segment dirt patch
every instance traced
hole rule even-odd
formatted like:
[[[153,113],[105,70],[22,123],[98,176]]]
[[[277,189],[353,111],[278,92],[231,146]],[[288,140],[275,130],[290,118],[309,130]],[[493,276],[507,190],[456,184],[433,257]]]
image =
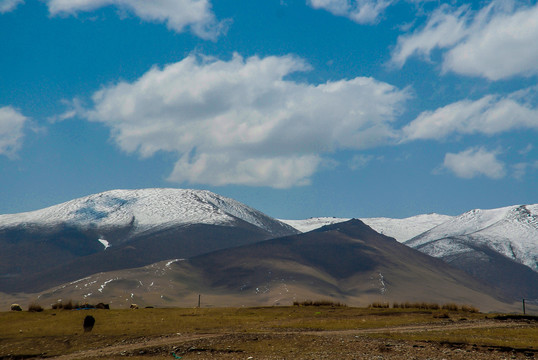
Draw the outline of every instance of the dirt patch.
[[[473,344],[424,341],[411,341],[377,338],[372,338],[370,334],[399,333],[447,330],[492,328],[504,328],[529,325],[513,322],[500,322],[492,320],[459,322],[439,324],[413,325],[387,328],[364,329],[333,331],[270,331],[259,333],[236,333],[175,335],[155,338],[142,338],[133,340],[128,344],[112,346],[84,351],[53,358],[61,360],[88,359],[119,359],[127,357],[132,360],[141,359],[253,359],[376,359],[380,360],[391,359],[456,359],[527,359],[538,358],[537,349],[520,349],[496,346],[481,346]]]

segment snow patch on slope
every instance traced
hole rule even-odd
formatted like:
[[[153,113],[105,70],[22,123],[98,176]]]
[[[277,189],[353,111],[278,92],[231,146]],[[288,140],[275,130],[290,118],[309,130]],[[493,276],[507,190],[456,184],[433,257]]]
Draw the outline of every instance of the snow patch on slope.
[[[99,242],[104,246],[104,250],[105,250],[110,247],[110,245],[108,241],[104,239],[98,239]]]

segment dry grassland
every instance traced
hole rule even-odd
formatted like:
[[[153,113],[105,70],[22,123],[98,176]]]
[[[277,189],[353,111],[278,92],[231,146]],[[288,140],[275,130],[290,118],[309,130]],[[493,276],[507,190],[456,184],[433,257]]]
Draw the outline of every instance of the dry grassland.
[[[91,310],[47,310],[38,313],[20,312],[0,312],[0,359],[58,358],[65,359],[165,359],[312,359],[490,359],[538,358],[538,323],[535,319],[517,320],[496,320],[485,314],[441,310],[383,309],[319,306],[187,309]],[[97,320],[92,332],[84,333],[82,325],[86,315],[91,315]]]

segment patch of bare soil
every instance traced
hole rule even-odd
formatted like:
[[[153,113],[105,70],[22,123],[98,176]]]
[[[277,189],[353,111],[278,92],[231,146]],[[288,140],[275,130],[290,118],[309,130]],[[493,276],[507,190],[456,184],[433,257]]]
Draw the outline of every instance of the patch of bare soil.
[[[61,360],[90,359],[129,359],[133,360],[152,359],[248,359],[374,359],[378,360],[401,359],[429,360],[456,359],[475,359],[479,360],[494,359],[538,359],[538,351],[534,349],[516,349],[505,347],[479,346],[471,344],[392,340],[371,338],[369,334],[397,333],[447,330],[532,326],[518,322],[497,322],[490,320],[460,322],[431,325],[418,325],[384,328],[335,331],[270,331],[262,333],[180,334],[155,338],[140,338],[124,344],[86,351],[54,358]]]

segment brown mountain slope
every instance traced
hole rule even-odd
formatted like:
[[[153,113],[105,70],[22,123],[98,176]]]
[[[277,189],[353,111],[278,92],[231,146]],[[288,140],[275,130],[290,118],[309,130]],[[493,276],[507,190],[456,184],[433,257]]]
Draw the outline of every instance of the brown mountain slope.
[[[225,248],[298,233],[295,229],[237,201],[207,191],[183,189],[140,189],[136,190],[114,190],[88,196],[39,210],[25,213],[0,215],[0,291],[5,293],[36,292],[95,273],[143,266],[175,257],[189,257]]]
[[[91,302],[108,301],[114,306],[123,306],[132,302],[142,305],[167,306],[195,306],[199,293],[202,297],[202,306],[225,306],[291,304],[294,300],[317,299],[330,299],[353,305],[366,305],[373,301],[422,301],[442,303],[454,302],[474,305],[483,310],[510,310],[511,299],[475,280],[463,272],[453,268],[442,261],[420,253],[376,232],[357,219],[344,223],[331,225],[309,233],[275,239],[230,249],[221,250],[182,261],[163,262],[142,268],[99,274],[42,294],[39,301],[45,304],[60,299],[86,300]]]
[[[55,265],[46,262],[47,267],[40,266],[37,270],[30,266],[30,271],[12,277],[0,278],[0,291],[8,288],[10,293],[19,292],[32,292],[41,291],[67,282],[72,281],[100,272],[105,272],[144,266],[170,258],[186,258],[212,251],[251,243],[267,239],[270,235],[261,229],[238,219],[233,226],[225,226],[201,224],[197,224],[168,228],[158,232],[153,231],[149,234],[142,234],[133,238],[128,242],[95,253],[68,259]],[[34,262],[49,260],[44,251],[41,257],[35,257]]]

